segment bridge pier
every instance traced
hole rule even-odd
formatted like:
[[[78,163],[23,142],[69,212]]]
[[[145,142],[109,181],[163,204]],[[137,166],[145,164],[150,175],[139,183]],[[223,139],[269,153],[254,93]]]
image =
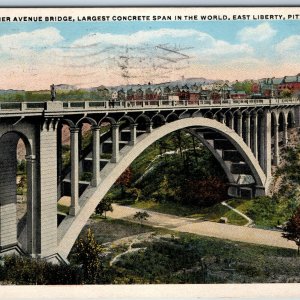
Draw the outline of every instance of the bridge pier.
[[[75,216],[78,212],[80,208],[78,203],[79,199],[79,128],[75,127],[71,127],[73,128],[70,128],[71,140],[71,201],[70,212],[69,210],[70,215]]]
[[[258,133],[258,160],[260,165],[263,170],[264,168],[265,150],[265,128],[264,115],[260,115],[260,121],[259,123],[260,127]]]
[[[113,163],[117,163],[119,160],[119,124],[112,124],[112,155],[111,162]]]
[[[36,158],[32,155],[28,155],[30,156],[26,156],[27,180],[27,233],[26,231],[27,237],[27,249],[26,249],[28,253],[35,257],[37,253],[37,240],[38,236],[37,236],[38,214],[37,191],[37,165]]]
[[[130,140],[129,145],[133,146],[134,145],[136,144],[137,132],[137,125],[139,124],[134,123],[132,124],[130,124]]]
[[[151,133],[153,130],[153,124],[154,123],[150,122],[146,124],[147,128],[146,126],[146,133]]]
[[[33,217],[33,225],[37,219],[35,230],[36,238],[36,255],[56,261],[57,243],[57,133],[56,120],[52,118],[49,123],[46,119],[40,133],[39,144],[39,175],[40,177],[38,189],[40,191],[40,195],[35,200],[33,194],[33,204],[36,208],[33,206],[33,211],[38,214]]]
[[[92,152],[93,160],[93,176],[92,180],[91,185],[95,187],[100,183],[100,127],[98,126],[94,126],[92,127],[93,137],[93,148]]]
[[[242,136],[242,115],[241,113],[237,115],[237,132],[239,136]]]
[[[263,129],[264,141],[263,151],[264,157],[264,162],[263,169],[267,179],[271,178],[271,167],[272,163],[271,156],[271,114],[269,110],[266,110],[264,114],[264,131]]]
[[[276,167],[278,165],[280,161],[279,154],[279,141],[278,134],[279,124],[277,123],[275,124],[274,125],[274,150],[273,163]]]
[[[245,119],[245,141],[248,147],[249,146],[250,148],[250,133],[251,125],[250,120],[251,122],[250,118],[250,114],[248,114],[250,113],[246,114]]]
[[[283,145],[285,145],[285,147],[288,143],[288,129],[287,131],[288,126],[286,118],[286,116],[283,124]]]
[[[257,157],[258,159],[258,146],[257,141],[258,143],[257,125],[258,120],[257,119],[257,114],[256,111],[253,115],[253,124],[252,141],[252,151],[256,159]]]

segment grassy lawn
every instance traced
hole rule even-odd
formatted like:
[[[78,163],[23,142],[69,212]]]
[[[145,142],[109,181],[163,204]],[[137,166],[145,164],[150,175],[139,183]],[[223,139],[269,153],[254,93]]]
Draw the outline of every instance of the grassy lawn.
[[[272,247],[260,246],[212,238],[202,237],[189,234],[177,234],[175,238],[162,238],[158,240],[146,243],[147,250],[136,252],[125,256],[116,264],[115,268],[119,275],[117,283],[211,283],[243,283],[286,282],[300,282],[299,270],[300,264],[300,260],[297,256],[295,250],[284,249]]]
[[[270,228],[283,223],[288,220],[291,215],[293,210],[290,206],[290,202],[284,199],[282,200],[275,200],[271,198],[267,197],[258,197],[260,198],[248,199],[232,199],[226,202],[233,207],[244,213],[252,219],[253,219],[256,226]]]
[[[108,268],[112,283],[122,284],[141,283],[255,283],[288,282],[300,282],[299,270],[300,266],[300,260],[296,250],[286,249],[250,244],[207,237],[203,237],[192,234],[176,232],[143,226],[126,221],[100,218],[96,217],[82,230],[81,237],[89,227],[92,229],[98,242],[111,242],[118,239],[146,232],[156,232],[156,238],[150,241],[140,240],[139,244],[132,247],[144,247],[144,251],[139,251],[124,255],[117,263]],[[128,246],[120,246],[115,249],[111,249],[116,255],[127,250]],[[165,233],[171,233],[167,237]]]
[[[95,236],[95,239],[100,243],[105,243],[110,242],[126,237],[148,232],[163,232],[164,230],[153,228],[149,226],[141,225],[136,223],[132,223],[127,221],[115,219],[109,219],[111,218],[104,219],[103,217],[93,216],[89,224],[84,227],[80,235],[81,237],[85,236],[88,228],[91,228]]]
[[[242,217],[221,204],[217,204],[210,207],[203,208],[194,206],[186,206],[178,203],[168,202],[159,202],[152,200],[146,201],[139,201],[135,203],[130,205],[132,207],[168,214],[185,217],[187,217],[206,220],[218,222],[221,217],[227,217],[230,224],[239,225],[244,225],[248,222]]]

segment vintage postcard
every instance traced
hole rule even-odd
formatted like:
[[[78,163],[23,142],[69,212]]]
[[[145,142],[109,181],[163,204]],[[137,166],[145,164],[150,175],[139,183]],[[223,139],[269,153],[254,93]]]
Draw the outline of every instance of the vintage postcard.
[[[132,8],[0,8],[0,269],[1,293],[16,285],[42,285],[34,291],[50,291],[46,285],[58,285],[58,291],[68,290],[73,299],[79,297],[78,290],[83,285],[94,285],[85,290],[95,297],[180,297],[184,298],[209,297],[299,296],[300,240],[300,9],[296,7],[218,7],[142,7]],[[10,289],[15,295],[21,291],[16,286]]]

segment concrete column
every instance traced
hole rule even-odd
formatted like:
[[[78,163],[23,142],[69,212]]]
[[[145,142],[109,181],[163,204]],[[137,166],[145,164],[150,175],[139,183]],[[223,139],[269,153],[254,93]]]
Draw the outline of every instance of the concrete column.
[[[82,150],[82,124],[80,124],[78,129],[79,129],[78,139],[78,143],[79,155],[80,157]]]
[[[252,142],[252,151],[255,157],[258,158],[258,148],[257,141],[258,143],[257,139],[258,141],[257,132],[257,113],[254,113],[253,116],[253,125]]]
[[[138,124],[136,123],[132,123],[134,124],[130,124],[130,140],[129,144],[131,145],[135,145],[136,144],[137,132],[137,128]]]
[[[276,167],[278,165],[280,161],[279,156],[279,141],[278,134],[279,124],[275,123],[277,124],[274,124],[274,152],[273,163]]]
[[[113,163],[117,163],[119,160],[119,124],[112,124],[112,155],[111,162]]]
[[[264,170],[264,166],[265,152],[265,138],[264,140],[265,133],[264,135],[265,127],[265,120],[264,122],[265,117],[263,114],[261,117],[260,128],[258,128],[259,138],[258,145],[259,159],[259,163],[262,169]]]
[[[79,205],[79,128],[75,127],[71,128],[70,127],[71,139],[71,204],[69,214],[73,216],[75,216],[78,212],[80,208]]]
[[[265,111],[264,118],[264,168],[263,168],[267,178],[270,178],[271,176],[271,115],[270,111]]]
[[[234,117],[232,116],[229,120],[229,128],[233,130],[234,130]]]
[[[100,181],[100,127],[98,126],[94,126],[92,127],[93,137],[93,152],[92,150],[93,156],[93,176],[92,180],[91,185],[95,187],[99,185]]]
[[[288,125],[286,120],[285,119],[283,126],[283,144],[286,145],[288,144],[288,131],[287,129]]]
[[[226,116],[222,115],[220,117],[220,123],[225,124],[225,117]]]
[[[242,115],[240,114],[241,115],[237,115],[237,131],[238,135],[242,136]]]
[[[43,257],[55,254],[57,250],[57,135],[56,120],[52,119],[51,121],[45,121],[42,129],[40,132],[40,138],[39,145],[40,149],[39,154],[39,173],[40,182],[38,189],[40,192],[40,197],[36,202],[37,209],[38,211],[36,235],[37,251]]]
[[[62,194],[62,187],[61,182],[62,184],[62,177],[61,179],[63,165],[62,164],[62,126],[63,125],[59,124],[57,130],[57,175],[58,193],[58,199],[60,199]]]
[[[27,252],[34,258],[38,253],[37,249],[38,227],[38,222],[39,214],[38,210],[37,191],[36,164],[37,166],[36,159],[33,155],[29,155],[31,156],[26,156],[27,181],[27,231],[26,235],[27,239]]]
[[[148,124],[147,122],[147,127],[146,131],[147,133],[151,133],[153,130],[153,122],[149,122]]]
[[[250,126],[251,128],[250,121],[250,115],[248,114],[246,114],[245,124],[246,126],[245,125],[246,140],[245,139],[246,144],[250,147],[250,131],[251,133],[250,128],[251,130]]]

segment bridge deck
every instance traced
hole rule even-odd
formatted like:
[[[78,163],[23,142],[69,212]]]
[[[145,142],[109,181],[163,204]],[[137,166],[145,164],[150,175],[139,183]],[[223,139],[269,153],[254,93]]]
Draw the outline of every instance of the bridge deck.
[[[34,102],[4,102],[0,103],[0,115],[11,116],[21,116],[25,115],[36,116],[51,114],[49,115],[64,114],[93,113],[124,111],[130,112],[131,111],[155,110],[182,109],[196,109],[229,108],[254,107],[271,107],[300,104],[300,99],[296,98],[288,98],[280,99],[280,98],[272,99],[239,99],[235,100],[229,99],[217,101],[207,100],[198,100],[197,103],[192,103],[187,100],[173,101],[175,100],[157,100],[159,101],[149,100],[118,101],[113,104],[109,101],[70,101],[62,102],[58,101]]]

